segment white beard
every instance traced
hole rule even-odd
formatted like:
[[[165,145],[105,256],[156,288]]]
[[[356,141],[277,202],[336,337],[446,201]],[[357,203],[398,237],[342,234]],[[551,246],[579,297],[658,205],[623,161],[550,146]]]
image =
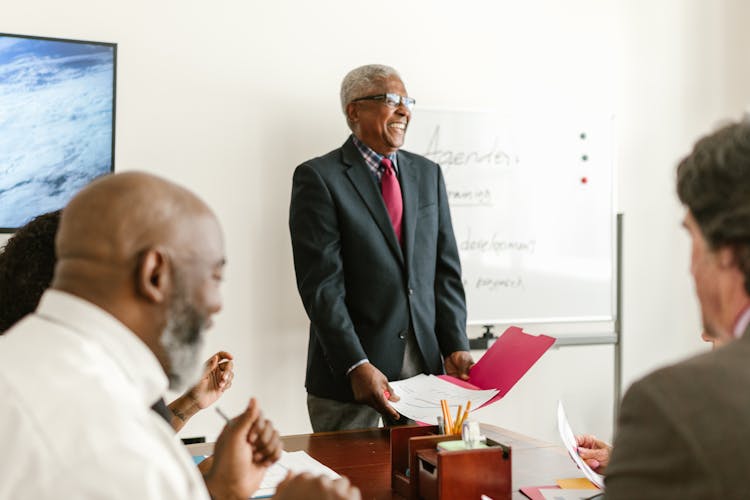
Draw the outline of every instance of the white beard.
[[[160,339],[160,343],[164,347],[169,363],[169,390],[182,391],[194,385],[199,381],[202,374],[201,354],[204,342],[203,332],[205,323],[198,313],[180,297],[177,297],[173,304],[168,323]]]

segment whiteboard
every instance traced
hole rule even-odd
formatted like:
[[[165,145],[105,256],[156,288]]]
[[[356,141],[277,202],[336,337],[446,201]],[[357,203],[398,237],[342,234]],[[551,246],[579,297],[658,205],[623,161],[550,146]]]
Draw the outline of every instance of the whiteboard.
[[[462,266],[469,324],[607,321],[613,320],[615,267],[613,180],[613,137],[612,116],[604,114],[564,113],[518,118],[493,112],[429,110],[420,110],[413,115],[404,148],[440,163],[444,174]]]

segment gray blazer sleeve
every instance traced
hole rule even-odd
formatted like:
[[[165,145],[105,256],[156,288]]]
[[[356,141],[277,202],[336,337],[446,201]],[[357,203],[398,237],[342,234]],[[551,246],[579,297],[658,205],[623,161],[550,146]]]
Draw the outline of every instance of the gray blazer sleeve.
[[[622,402],[615,441],[605,481],[607,499],[662,499],[666,498],[697,499],[715,498],[713,485],[701,456],[691,440],[689,430],[680,426],[680,420],[685,417],[670,401],[653,375],[634,384],[627,392]]]

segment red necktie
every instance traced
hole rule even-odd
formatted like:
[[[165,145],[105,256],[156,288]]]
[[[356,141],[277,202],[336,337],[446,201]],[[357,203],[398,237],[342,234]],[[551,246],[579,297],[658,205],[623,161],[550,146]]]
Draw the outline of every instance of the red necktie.
[[[403,209],[403,201],[400,186],[392,162],[387,158],[383,158],[380,163],[384,170],[381,179],[381,189],[384,202],[397,238],[400,244],[402,243],[402,230],[401,232]]]

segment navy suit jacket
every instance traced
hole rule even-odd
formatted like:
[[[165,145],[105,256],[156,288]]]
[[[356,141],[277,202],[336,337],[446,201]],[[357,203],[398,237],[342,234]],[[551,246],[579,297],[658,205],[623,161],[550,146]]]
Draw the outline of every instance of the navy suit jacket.
[[[315,396],[345,401],[354,401],[346,370],[365,357],[390,380],[397,380],[402,366],[408,329],[413,330],[426,370],[433,374],[443,373],[443,357],[455,351],[468,349],[465,300],[458,253],[452,226],[444,180],[439,166],[423,157],[404,151],[398,151],[397,162],[404,204],[403,225],[403,251],[399,244],[387,213],[377,181],[350,137],[342,147],[298,166],[294,174],[289,221],[298,289],[310,321],[306,382],[307,391]]]

